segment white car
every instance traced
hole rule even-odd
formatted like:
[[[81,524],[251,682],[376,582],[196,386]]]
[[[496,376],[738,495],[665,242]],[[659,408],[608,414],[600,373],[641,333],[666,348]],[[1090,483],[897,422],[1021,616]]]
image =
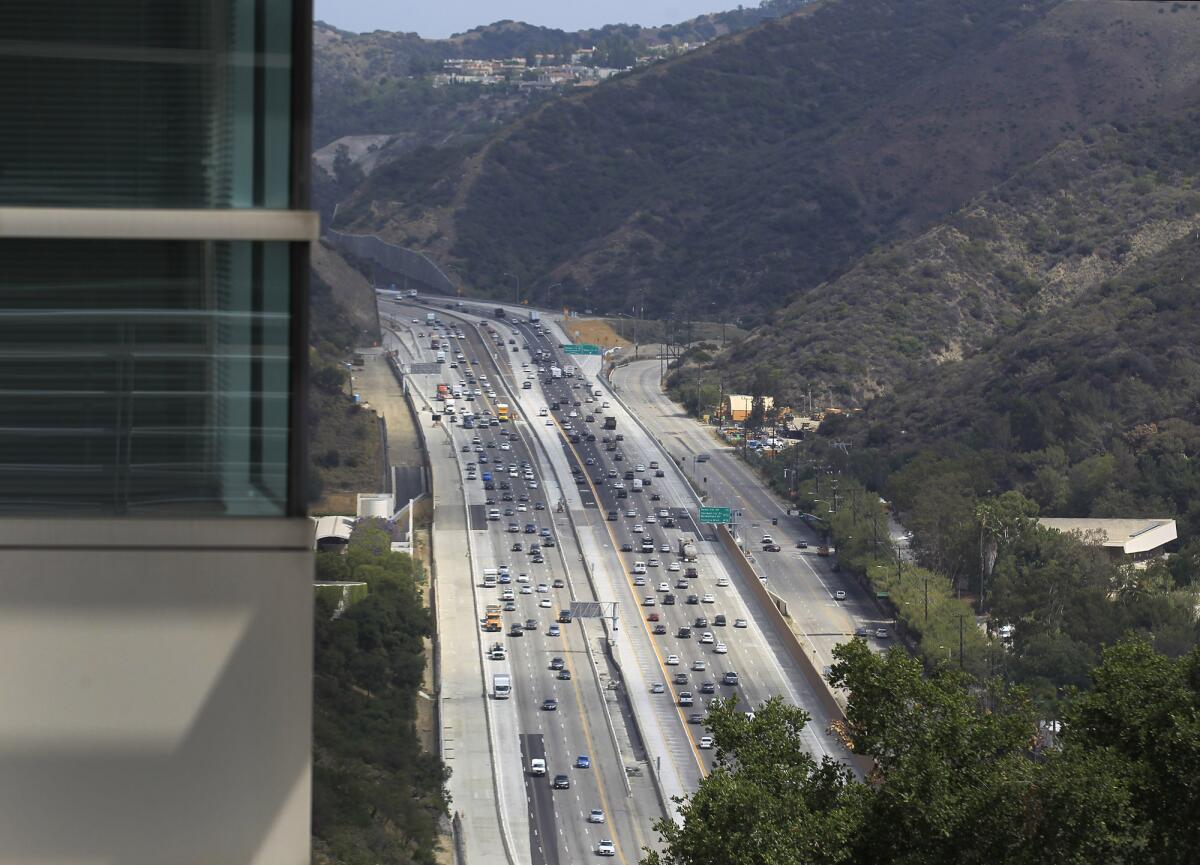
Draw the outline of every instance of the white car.
[[[528,508],[526,504],[522,503],[519,503],[516,509],[517,512],[528,512]]]
[[[719,654],[726,654],[728,650],[726,644],[720,642],[715,644],[714,649],[714,653]]]
[[[718,579],[716,585],[719,587],[728,587],[729,583],[728,579],[723,576]]]
[[[702,603],[715,603],[715,597],[710,593],[705,593],[702,597]]]
[[[527,483],[527,489],[538,489],[539,485],[536,480],[532,480]]]
[[[610,404],[608,401],[604,401],[601,407],[605,409],[610,408]]]
[[[670,585],[666,582],[660,582],[658,586],[658,592],[666,592],[670,591]]]
[[[651,607],[656,605],[656,600],[654,596],[645,596],[642,603],[643,607]]]
[[[573,418],[578,418],[579,416],[578,412],[576,410],[572,409],[569,413],[568,417]]]
[[[678,572],[682,569],[678,562],[671,562],[668,566],[667,570],[671,572]],[[717,583],[720,585],[720,582]]]
[[[646,563],[641,561],[635,561],[633,564],[632,573],[636,575],[639,574],[646,574]]]
[[[705,659],[699,659],[694,661],[691,667],[692,671],[698,671],[702,672],[706,670],[707,665]]]
[[[598,842],[596,848],[597,855],[604,857],[611,857],[615,856],[615,846],[611,840],[603,839]]]
[[[835,600],[846,600],[846,592],[843,590],[836,590],[834,593]]]
[[[548,418],[545,422],[546,427],[547,426],[554,426],[554,423],[552,419]]]
[[[537,591],[540,593],[549,593],[550,589],[549,585],[544,583],[539,583],[537,586]]]
[[[587,819],[589,823],[601,824],[605,822],[605,815],[603,810],[599,809],[592,809],[589,814]]]
[[[511,451],[511,446],[507,442],[500,444],[500,450],[505,451]]]
[[[635,576],[634,585],[637,586],[646,586],[646,580],[644,576]]]
[[[527,573],[520,573],[517,578],[517,581],[521,583],[530,583],[530,578]]]
[[[641,523],[637,523],[632,527],[632,531],[637,534],[640,534],[644,532],[644,527]]]
[[[645,523],[649,525],[650,524],[657,524],[657,518],[652,514],[645,517]]]
[[[734,622],[733,627],[738,628],[747,628],[748,624],[746,620],[742,618],[737,618]]]
[[[543,407],[539,409],[539,416],[544,416],[542,417],[548,416],[548,411],[546,407]]]
[[[542,598],[539,602],[539,607],[544,608],[549,608],[553,605],[551,599],[547,598]]]
[[[679,665],[680,661],[679,657],[673,654],[669,654],[665,660],[665,664],[672,666]]]
[[[657,558],[652,558],[647,561],[647,567],[660,567],[661,563]]]
[[[526,595],[534,593],[531,586],[527,585],[522,585],[520,588],[520,594]]]
[[[655,682],[657,683],[652,684],[650,691],[653,694],[661,694],[665,693],[665,688],[664,684],[660,682]]]
[[[715,637],[711,631],[705,631],[700,638],[699,642],[702,644],[713,644],[715,641]]]
[[[698,747],[701,749],[712,749],[714,745],[714,739],[710,736],[702,736],[698,742]]]

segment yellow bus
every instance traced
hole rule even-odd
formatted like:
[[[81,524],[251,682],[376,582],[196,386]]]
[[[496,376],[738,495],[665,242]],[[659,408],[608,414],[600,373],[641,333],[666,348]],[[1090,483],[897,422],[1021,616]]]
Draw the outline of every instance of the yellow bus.
[[[498,420],[502,421],[506,421],[510,420],[508,403],[498,403],[496,407]]]

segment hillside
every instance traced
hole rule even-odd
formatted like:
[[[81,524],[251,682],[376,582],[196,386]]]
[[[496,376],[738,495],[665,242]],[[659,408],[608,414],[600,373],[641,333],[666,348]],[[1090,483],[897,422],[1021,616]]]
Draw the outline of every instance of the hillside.
[[[719,365],[732,388],[748,387],[757,365],[775,367],[783,401],[792,405],[809,386],[822,394],[832,388],[836,403],[858,405],[920,375],[925,366],[950,363],[971,355],[991,338],[1011,331],[1021,320],[1073,301],[1102,283],[1148,261],[1200,225],[1200,160],[1195,149],[1200,127],[1194,114],[1142,124],[1098,127],[1059,145],[1049,154],[915,238],[879,248],[858,261],[847,273],[790,303],[774,321],[734,347]]]
[[[1196,49],[1200,42],[1200,17],[1193,3],[1174,13],[1164,6],[1116,1],[823,0],[791,15],[717,41],[706,48],[546,105],[487,140],[428,166],[424,156],[376,172],[341,210],[342,226],[414,246],[458,267],[475,290],[499,292],[505,271],[519,274],[536,297],[548,285],[561,282],[566,300],[603,309],[628,307],[645,292],[646,307],[661,315],[685,305],[700,317],[712,305],[756,321],[846,269],[879,241],[915,234],[1050,150],[1064,138],[1095,123],[1186,105],[1198,99]]]
[[[444,60],[454,58],[481,59],[526,57],[539,53],[562,53],[595,46],[604,57],[626,57],[656,44],[705,41],[747,28],[800,7],[812,0],[764,0],[760,6],[708,14],[676,24],[653,27],[620,24],[572,32],[506,20],[478,27],[446,39],[424,39],[417,34],[380,31],[358,34],[343,31],[318,20],[314,27],[314,145],[318,150],[346,136],[372,136],[371,143],[391,158],[421,144],[437,144],[489,130],[537,105],[550,94],[533,91],[519,93],[510,88],[469,86],[434,88],[419,75],[440,68]]]
[[[946,575],[978,574],[979,538],[975,512],[979,502],[1011,490],[1028,497],[1043,516],[1167,516],[1178,520],[1179,552],[1139,589],[1200,586],[1200,111],[1097,135],[1091,144],[1065,148],[965,212],[981,225],[1015,212],[1006,229],[985,241],[959,240],[958,249],[980,244],[979,256],[1025,256],[1045,277],[1019,284],[1015,293],[1025,314],[998,329],[962,358],[920,368],[919,374],[899,377],[895,391],[868,404],[861,416],[827,422],[815,444],[819,452],[832,438],[851,442],[849,466],[867,483],[896,502],[927,564]],[[1047,217],[1046,202],[1070,203],[1055,221]],[[1057,171],[1065,178],[1056,190],[1038,186]]]

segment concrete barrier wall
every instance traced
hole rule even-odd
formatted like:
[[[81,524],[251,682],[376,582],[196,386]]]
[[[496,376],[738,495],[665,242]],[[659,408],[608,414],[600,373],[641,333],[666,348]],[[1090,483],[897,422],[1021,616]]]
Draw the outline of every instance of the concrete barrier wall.
[[[326,234],[326,240],[340,251],[360,260],[377,265],[385,272],[378,275],[390,282],[407,277],[410,282],[420,283],[407,287],[428,289],[445,294],[455,294],[456,290],[449,278],[429,259],[422,254],[387,242],[373,235],[348,234],[332,230]],[[398,283],[398,288],[405,287]]]
[[[782,643],[801,671],[825,713],[832,717],[844,719],[844,712],[833,696],[820,671],[794,633],[789,624],[732,535],[725,526],[717,526],[717,533],[721,542],[733,560],[743,578],[743,582],[750,592],[760,603],[778,634]]]

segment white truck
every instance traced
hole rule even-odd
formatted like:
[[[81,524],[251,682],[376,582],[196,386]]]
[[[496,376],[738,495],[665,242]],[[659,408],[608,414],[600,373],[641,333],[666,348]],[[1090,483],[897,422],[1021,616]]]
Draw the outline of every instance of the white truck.
[[[440,364],[445,363],[446,359],[446,353],[443,351],[438,351],[436,355],[436,362]]]
[[[556,366],[551,366],[550,369],[551,379],[561,379],[563,375],[563,371],[560,367]]]
[[[564,365],[563,369],[563,373],[566,378],[573,378],[577,369],[572,365]]]
[[[535,310],[529,310],[529,321],[534,322],[540,321],[540,313]]]
[[[448,415],[452,415],[455,414],[456,408],[456,401],[452,398],[447,398],[444,402],[443,412]]]
[[[431,326],[435,324],[436,317],[434,312],[430,312],[426,314],[426,325]]]
[[[695,562],[697,559],[697,550],[693,541],[690,537],[681,535],[678,539],[678,555],[683,561],[690,562]]]
[[[493,677],[493,695],[495,699],[508,699],[511,694],[511,677],[507,674],[495,674]]]

